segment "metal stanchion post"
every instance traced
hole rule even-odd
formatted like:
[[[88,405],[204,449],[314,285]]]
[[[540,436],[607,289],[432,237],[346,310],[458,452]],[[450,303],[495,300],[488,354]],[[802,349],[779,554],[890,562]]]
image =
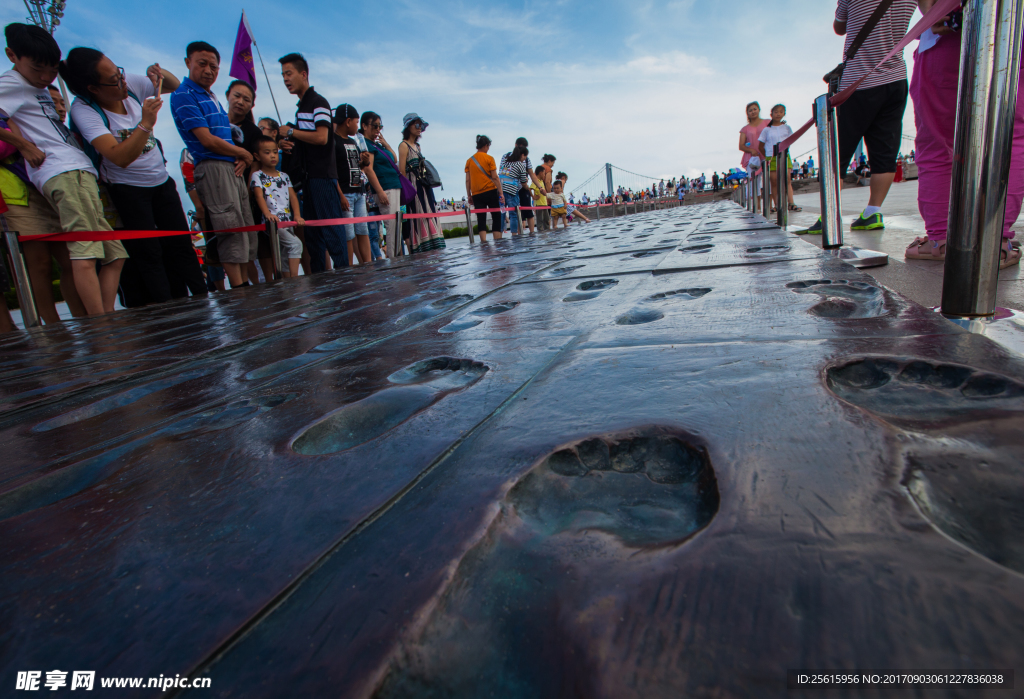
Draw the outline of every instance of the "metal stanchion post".
[[[821,95],[814,101],[814,113],[816,125],[819,159],[819,182],[823,248],[827,250],[840,248],[843,244],[843,227],[841,213],[841,187],[839,179],[837,123],[834,110],[828,103],[829,95]]]
[[[283,278],[283,268],[280,245],[278,226],[276,222],[268,220],[265,225],[267,234],[269,236],[272,249],[272,258],[276,274],[279,278]]]
[[[596,220],[600,220],[600,203],[599,201],[595,208],[596,212]]]
[[[467,230],[470,242],[472,245],[475,241],[474,230],[472,222],[472,216],[471,207],[468,201],[465,209],[465,213],[467,226]]]
[[[767,156],[761,163],[761,175],[760,175],[762,191],[762,200],[761,204],[762,214],[766,221],[770,221],[770,213],[771,209],[770,196],[770,176],[768,166]]]
[[[12,271],[15,277],[16,289],[23,321],[25,329],[40,327],[41,324],[35,302],[30,280],[21,250],[17,232],[9,231],[5,233],[8,250],[12,261]]]
[[[819,178],[822,231],[822,248],[829,250],[838,258],[858,268],[873,267],[887,264],[889,256],[885,253],[853,247],[844,246],[839,173],[839,159],[836,112],[828,103],[829,95],[822,95],[816,99],[813,108],[816,123],[819,157]]]
[[[785,231],[788,224],[788,198],[787,175],[787,163],[786,161],[788,150],[783,150],[777,144],[775,147],[776,152],[775,159],[777,174],[777,190],[778,194],[777,215],[777,225]]]
[[[518,235],[524,235],[524,227],[522,215],[520,206],[516,206],[515,210],[518,226]]]
[[[392,257],[405,256],[403,233],[403,216],[400,207],[395,214],[395,226],[396,230],[395,239],[396,240],[395,249],[392,254]]]
[[[941,305],[942,313],[949,316],[974,317],[993,315],[996,308],[1000,251],[1010,168],[1020,63],[1023,0],[976,0],[965,4],[963,28],[961,34],[961,60],[949,214]]]

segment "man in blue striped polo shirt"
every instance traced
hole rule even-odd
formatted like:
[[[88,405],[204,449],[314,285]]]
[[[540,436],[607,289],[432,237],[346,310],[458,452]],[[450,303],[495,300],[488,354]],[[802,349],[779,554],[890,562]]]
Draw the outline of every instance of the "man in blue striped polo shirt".
[[[192,42],[187,48],[185,61],[189,74],[171,97],[170,101],[174,122],[195,164],[194,174],[196,189],[207,213],[209,231],[254,225],[244,175],[254,156],[232,142],[231,124],[225,111],[210,89],[216,81],[219,71],[220,56],[216,48],[205,42]],[[233,289],[247,284],[247,264],[257,258],[257,232],[217,234],[217,254]]]

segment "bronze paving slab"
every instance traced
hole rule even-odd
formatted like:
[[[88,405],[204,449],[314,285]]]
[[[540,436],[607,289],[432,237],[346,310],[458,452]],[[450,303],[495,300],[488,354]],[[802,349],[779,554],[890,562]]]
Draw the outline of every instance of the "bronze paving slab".
[[[25,670],[95,670],[99,677],[209,676],[198,696],[484,697],[788,697],[786,670],[878,668],[977,670],[1014,667],[1024,636],[1024,359],[889,290],[871,277],[727,202],[606,219],[556,232],[474,245],[83,321],[0,341],[0,683]],[[144,688],[118,690],[123,697],[175,694]],[[928,696],[989,696],[942,688]]]

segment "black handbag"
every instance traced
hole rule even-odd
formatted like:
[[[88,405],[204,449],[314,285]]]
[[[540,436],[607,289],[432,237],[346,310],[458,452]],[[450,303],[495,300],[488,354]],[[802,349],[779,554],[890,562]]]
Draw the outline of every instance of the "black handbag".
[[[848,54],[844,56],[844,61],[840,63],[831,71],[823,76],[823,81],[828,84],[828,94],[833,95],[838,93],[846,63],[850,61],[891,6],[895,0],[882,0],[874,12],[867,21],[851,44]]]
[[[428,188],[432,188],[443,187],[439,174],[435,167],[427,160],[422,155],[421,150],[417,150],[417,155],[419,162],[418,167],[415,173],[419,183]]]

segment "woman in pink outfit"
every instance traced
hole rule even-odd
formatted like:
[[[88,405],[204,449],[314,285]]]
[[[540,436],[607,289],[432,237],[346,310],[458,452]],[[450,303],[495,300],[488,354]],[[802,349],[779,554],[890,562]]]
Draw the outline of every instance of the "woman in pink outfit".
[[[763,130],[767,127],[771,120],[761,118],[759,102],[753,101],[746,106],[746,112],[748,123],[740,129],[739,149],[743,154],[741,165],[747,172],[748,178],[752,178],[760,168],[761,162],[759,154],[759,138]],[[755,209],[759,206],[755,203]],[[755,202],[757,197],[755,192]]]
[[[925,222],[927,237],[917,238],[907,249],[905,257],[912,259],[944,260],[947,233],[960,61],[960,33],[940,24],[925,32],[916,51],[910,93],[914,104],[916,131],[916,162],[918,169],[918,196],[919,210]],[[1010,171],[1003,231],[1003,243],[1000,255],[1000,270],[1019,263],[1022,253],[1011,244],[1014,234],[1011,228],[1019,216],[1024,198],[1024,69],[1022,71],[1015,117]],[[934,0],[920,0],[920,10],[925,13],[934,5]]]

